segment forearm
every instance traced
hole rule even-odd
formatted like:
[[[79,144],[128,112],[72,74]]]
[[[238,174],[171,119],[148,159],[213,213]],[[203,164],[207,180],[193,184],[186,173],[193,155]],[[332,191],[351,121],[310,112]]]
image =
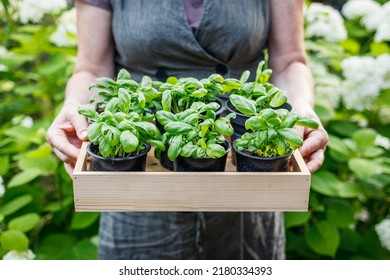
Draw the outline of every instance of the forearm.
[[[294,111],[301,114],[305,114],[305,112],[308,107],[313,108],[314,104],[314,84],[312,76],[310,70],[306,64],[300,61],[292,61],[285,69],[278,73],[274,73],[272,76],[271,81],[272,82],[281,89],[286,91],[288,97],[288,101],[292,106]]]

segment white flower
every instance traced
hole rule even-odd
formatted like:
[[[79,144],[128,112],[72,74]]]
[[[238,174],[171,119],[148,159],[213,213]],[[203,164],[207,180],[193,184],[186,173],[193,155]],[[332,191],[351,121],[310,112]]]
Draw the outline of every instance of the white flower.
[[[0,176],[0,197],[1,197],[3,196],[5,192],[5,188],[4,183],[2,176]]]
[[[346,18],[350,19],[354,19],[358,18],[363,17],[377,13],[380,9],[380,4],[372,0],[354,0],[352,1],[350,0],[343,5],[342,9],[342,13]]]
[[[4,72],[8,71],[8,67],[6,65],[2,64],[0,64],[0,71],[4,71]]]
[[[389,251],[390,251],[390,219],[389,218],[382,220],[380,223],[375,226],[375,230],[383,247]]]
[[[33,119],[29,116],[17,116],[19,117],[14,117],[11,121],[12,124],[17,125],[19,124],[20,125],[23,127],[28,128],[32,128],[33,124]]]
[[[318,3],[312,3],[306,11],[305,19],[307,23],[306,31],[307,37],[319,37],[323,38],[328,41],[335,42],[347,39],[347,32],[345,28],[343,20],[339,12],[335,9],[330,6]]]
[[[12,250],[11,250],[4,255],[2,259],[5,260],[33,260],[35,257],[35,255],[31,250],[20,252]]]
[[[383,22],[379,25],[377,30],[375,34],[374,40],[375,42],[390,41],[390,22],[388,19],[387,22]]]
[[[361,211],[355,215],[356,216],[354,217],[360,221],[364,222],[368,221],[368,220],[370,216],[370,214],[368,210],[364,208]]]
[[[383,83],[382,81],[381,86],[382,89],[386,89],[390,88],[390,55],[388,54],[382,54],[376,58],[376,67],[379,73],[379,75],[381,75],[383,79]]]
[[[309,66],[315,80],[315,92],[316,102],[323,104],[328,104],[333,108],[337,108],[339,104],[341,92],[340,90],[341,86],[341,79],[336,75],[329,73],[324,64],[309,60]]]
[[[60,47],[63,46],[75,46],[76,44],[76,35],[77,31],[76,24],[76,12],[74,8],[68,11],[67,11],[62,14],[58,21],[59,21],[56,31],[51,35],[50,40],[52,43]]]
[[[386,78],[390,73],[389,66],[383,64],[389,63],[390,59],[387,54],[376,58],[370,57],[351,57],[344,60],[341,64],[345,81],[342,83],[343,99],[345,106],[350,109],[354,109],[358,111],[362,111],[366,109],[370,109],[373,101],[387,85],[385,79],[390,80],[390,78]]]
[[[23,0],[20,4],[19,14],[19,18],[22,23],[27,23],[29,22],[38,23],[42,18],[45,13],[50,14],[54,14],[58,13],[67,6],[66,0],[52,0],[48,1],[42,0]]]
[[[388,150],[390,149],[390,139],[379,134],[378,133],[375,140],[375,144],[384,148]]]

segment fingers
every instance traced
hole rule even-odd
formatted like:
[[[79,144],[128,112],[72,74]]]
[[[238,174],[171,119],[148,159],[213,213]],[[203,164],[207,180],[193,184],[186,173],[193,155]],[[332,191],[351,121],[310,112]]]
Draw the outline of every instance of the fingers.
[[[79,139],[82,140],[87,140],[87,132],[88,124],[86,118],[78,114],[72,114],[69,119],[73,127],[76,132]]]
[[[306,162],[307,167],[311,174],[312,173],[313,173],[319,169],[322,165],[324,161],[324,150],[322,149],[318,149],[318,150],[311,154],[309,158],[304,158]]]
[[[322,165],[324,161],[324,154],[328,140],[328,135],[322,126],[316,130],[306,129],[304,135],[305,139],[303,144],[299,151],[301,152],[302,156],[305,160],[307,166],[310,172],[313,173],[319,169]]]
[[[64,165],[65,169],[69,176],[72,176],[73,174],[74,169],[74,165],[72,164],[64,163]]]
[[[300,150],[300,152],[304,158],[315,152],[319,149],[323,149],[324,150],[326,149],[326,145],[328,141],[328,135],[324,129],[322,128],[318,128],[320,129],[314,130],[309,129],[305,130],[304,139],[305,137],[304,142],[302,146],[299,150]]]
[[[86,119],[77,113],[77,106],[73,105],[68,105],[63,108],[48,130],[46,136],[47,140],[50,144],[55,155],[66,164],[74,165],[77,159],[79,153],[82,140],[86,140],[87,129],[88,125]]]

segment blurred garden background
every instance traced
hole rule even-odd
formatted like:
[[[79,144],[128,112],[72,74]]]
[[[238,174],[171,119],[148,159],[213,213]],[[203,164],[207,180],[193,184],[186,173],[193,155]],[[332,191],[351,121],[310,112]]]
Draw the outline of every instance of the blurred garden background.
[[[312,176],[309,212],[286,213],[287,259],[390,259],[390,34],[390,1],[378,0],[350,0],[346,1],[307,1],[305,12],[305,37],[310,66],[315,80],[316,110],[329,134],[330,138],[323,167]],[[61,0],[1,0],[0,5],[0,259],[96,259],[97,249],[99,213],[74,213],[72,179],[67,175],[61,162],[57,160],[45,138],[46,131],[62,104],[66,82],[73,70],[76,52],[76,15],[71,1]]]

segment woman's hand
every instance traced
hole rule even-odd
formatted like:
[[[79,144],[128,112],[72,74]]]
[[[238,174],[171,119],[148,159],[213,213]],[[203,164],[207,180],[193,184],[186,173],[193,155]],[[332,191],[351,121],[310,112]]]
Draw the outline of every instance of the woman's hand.
[[[65,103],[63,107],[47,131],[46,138],[50,144],[54,152],[59,159],[64,162],[66,171],[70,175],[72,175],[73,171],[80,149],[82,141],[86,140],[88,123],[87,125],[86,118],[78,114],[78,107],[82,104],[76,103]]]
[[[300,152],[305,161],[310,172],[313,173],[319,169],[322,165],[324,160],[324,154],[328,140],[328,135],[322,125],[317,129],[305,128],[303,132],[304,143],[299,149]]]

